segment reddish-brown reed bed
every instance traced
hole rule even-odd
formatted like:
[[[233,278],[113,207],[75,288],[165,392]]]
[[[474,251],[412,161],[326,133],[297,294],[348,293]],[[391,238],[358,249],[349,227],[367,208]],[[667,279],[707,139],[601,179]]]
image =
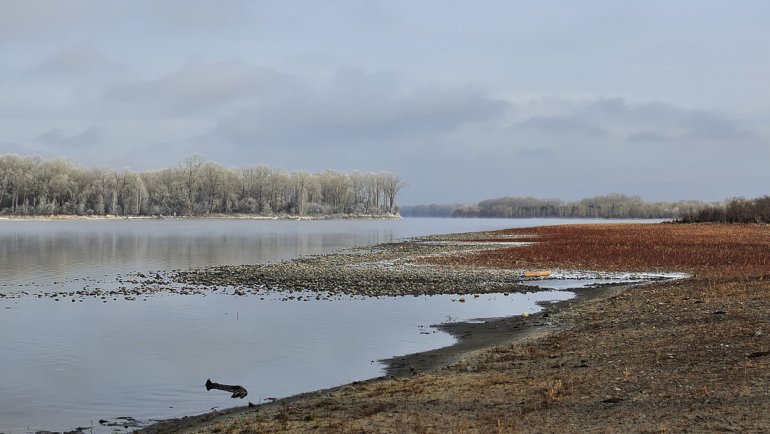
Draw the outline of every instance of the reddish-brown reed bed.
[[[506,230],[495,232],[498,236],[478,241],[510,241],[512,236],[517,236],[516,241],[529,241],[534,243],[523,247],[506,248],[459,256],[426,259],[432,263],[475,265],[510,268],[531,267],[557,267],[562,268],[640,271],[682,271],[704,276],[709,275],[732,276],[756,276],[770,274],[770,225],[734,225],[636,224],[632,225],[610,224],[595,225],[570,225]]]

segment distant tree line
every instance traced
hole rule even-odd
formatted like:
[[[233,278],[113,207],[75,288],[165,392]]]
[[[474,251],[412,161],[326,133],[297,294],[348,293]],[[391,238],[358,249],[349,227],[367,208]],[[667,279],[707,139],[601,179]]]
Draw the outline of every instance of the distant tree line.
[[[387,173],[373,173],[325,171],[313,174],[301,171],[290,172],[265,166],[230,168],[208,161],[197,155],[186,158],[184,162],[175,167],[143,172],[98,168],[81,168],[64,159],[45,160],[38,157],[3,155],[0,159],[0,215],[111,215],[130,216],[155,215],[180,216],[241,213],[266,215],[385,214],[398,212],[397,196],[405,184],[398,176]]]
[[[717,223],[770,223],[770,196],[765,196],[752,199],[736,198],[732,199],[723,204],[713,205],[696,210],[692,210],[681,215],[680,221],[686,223],[716,222]]]
[[[432,204],[428,205],[401,206],[400,210],[402,216],[407,217],[456,217],[454,214],[456,210],[470,206],[466,204]]]
[[[676,218],[687,213],[696,212],[710,205],[697,201],[659,202],[644,202],[640,197],[617,194],[608,195],[592,197],[572,202],[555,199],[542,199],[530,197],[507,197],[485,200],[475,204],[431,205],[421,205],[401,208],[401,215],[415,217],[480,217],[503,218],[663,218]]]

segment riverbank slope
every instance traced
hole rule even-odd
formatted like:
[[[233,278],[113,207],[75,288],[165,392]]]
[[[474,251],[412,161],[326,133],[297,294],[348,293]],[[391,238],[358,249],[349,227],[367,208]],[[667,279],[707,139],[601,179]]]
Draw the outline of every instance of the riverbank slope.
[[[770,230],[767,226],[661,225],[577,225],[500,231],[483,237],[468,235],[463,238],[485,242],[524,241],[530,244],[420,259],[425,263],[513,269],[558,269],[628,271],[675,271],[691,273],[690,279],[653,283],[622,291],[608,291],[573,308],[531,320],[551,324],[550,330],[469,353],[448,367],[403,377],[378,379],[257,407],[187,419],[148,428],[147,432],[207,432],[230,433],[273,432],[647,432],[720,431],[762,432],[770,428],[770,315]]]

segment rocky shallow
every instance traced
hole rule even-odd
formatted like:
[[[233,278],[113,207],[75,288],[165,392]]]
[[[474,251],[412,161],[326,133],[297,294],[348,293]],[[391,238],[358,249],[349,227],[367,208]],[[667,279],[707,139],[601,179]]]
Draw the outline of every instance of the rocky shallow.
[[[214,288],[231,288],[234,295],[256,294],[266,291],[298,292],[311,291],[317,293],[319,297],[343,294],[354,296],[390,296],[481,293],[523,291],[527,289],[517,285],[521,280],[521,273],[509,270],[502,270],[426,265],[418,265],[414,263],[415,258],[477,251],[486,247],[477,245],[466,246],[461,243],[443,244],[431,244],[417,241],[359,248],[335,254],[301,258],[287,262],[267,264],[213,267],[173,272],[168,275],[174,285]]]

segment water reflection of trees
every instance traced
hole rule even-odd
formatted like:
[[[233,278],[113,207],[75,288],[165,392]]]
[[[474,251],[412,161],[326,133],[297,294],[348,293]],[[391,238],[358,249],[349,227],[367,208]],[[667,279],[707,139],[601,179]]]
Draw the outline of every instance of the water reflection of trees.
[[[324,253],[335,249],[387,241],[393,238],[392,232],[369,226],[359,231],[341,228],[346,222],[218,221],[203,220],[180,226],[178,221],[150,221],[58,222],[5,222],[6,227],[0,234],[0,283],[11,284],[52,281],[76,277],[101,278],[107,277],[112,280],[120,273],[188,268],[208,265],[243,264],[285,260],[304,255]],[[316,223],[324,223],[325,232]]]

